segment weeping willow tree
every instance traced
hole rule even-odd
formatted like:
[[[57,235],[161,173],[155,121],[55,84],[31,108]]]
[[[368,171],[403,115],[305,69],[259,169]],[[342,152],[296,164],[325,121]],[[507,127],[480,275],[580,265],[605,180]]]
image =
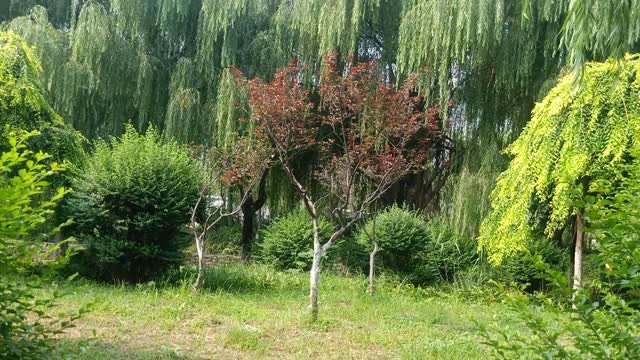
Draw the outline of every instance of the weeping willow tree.
[[[477,236],[482,218],[490,211],[489,195],[495,186],[497,177],[508,163],[508,158],[501,154],[495,142],[487,147],[489,148],[481,152],[482,158],[478,160],[468,157],[464,161],[458,173],[448,178],[443,190],[441,205],[442,217],[446,219],[457,237],[461,239],[473,239]],[[474,162],[478,161],[479,165]]]
[[[20,33],[42,58],[43,67],[42,80],[53,108],[89,137],[119,134],[130,119],[139,130],[152,125],[184,143],[197,143],[209,146],[228,145],[242,128],[243,111],[235,108],[237,92],[231,87],[224,69],[233,64],[249,76],[270,79],[276,68],[294,57],[307,68],[302,80],[308,88],[318,84],[316,74],[330,50],[339,51],[339,67],[344,67],[349,61],[376,60],[387,83],[397,83],[410,73],[427,69],[430,75],[421,87],[428,103],[441,102],[441,123],[455,143],[455,151],[442,159],[455,170],[442,196],[443,209],[454,227],[471,239],[478,234],[478,219],[486,212],[488,191],[506,161],[495,154],[517,138],[530,117],[533,106],[551,88],[564,63],[579,64],[587,59],[615,56],[638,47],[638,0],[615,2],[604,0],[305,0],[8,0],[0,3],[0,19],[7,20],[2,26]],[[269,181],[277,195],[284,190],[279,180]],[[283,206],[291,203],[291,193],[275,201]]]
[[[523,18],[527,21],[531,18],[555,22],[564,20],[561,37],[563,45],[567,48],[568,56],[568,61],[575,73],[579,73],[584,69],[583,65],[588,60],[622,59],[625,53],[632,52],[640,50],[638,46],[640,39],[640,1],[636,0],[613,1],[609,0],[548,0],[540,1],[522,0],[523,10]]]
[[[582,246],[584,221],[580,202],[589,192],[589,182],[608,176],[613,169],[629,161],[629,149],[640,140],[640,61],[638,56],[629,56],[624,61],[620,70],[614,61],[603,63],[591,63],[585,67],[581,91],[574,90],[572,75],[565,76],[534,110],[532,119],[518,139],[507,150],[513,157],[506,171],[500,175],[497,186],[491,196],[492,211],[482,223],[479,241],[480,248],[487,251],[492,262],[498,264],[506,257],[525,249],[528,242],[533,240],[535,219],[534,208],[544,203],[548,212],[543,227],[544,235],[550,237],[575,221],[575,285],[580,287]]]
[[[33,8],[39,5],[47,8],[52,15],[52,22],[57,26],[69,26],[72,18],[75,14],[76,9],[87,0],[6,0],[1,2],[0,3],[0,21],[13,19],[13,18],[25,15]]]
[[[390,83],[396,80],[396,60],[397,40],[403,6],[408,1],[384,0],[295,0],[293,1],[282,1],[273,19],[273,28],[274,36],[279,48],[286,49],[287,53],[296,55],[303,64],[307,65],[306,74],[307,81],[313,81],[313,74],[324,65],[324,60],[330,52],[337,51],[343,64],[347,62],[352,52],[354,61],[377,60]]]
[[[504,169],[506,161],[496,154],[517,137],[529,119],[530,112],[536,100],[541,97],[557,75],[562,65],[562,53],[557,36],[561,28],[561,22],[538,18],[522,23],[522,5],[520,0],[417,0],[408,2],[404,7],[398,34],[397,68],[400,74],[423,69],[429,70],[429,78],[423,88],[426,98],[440,102],[442,111],[448,111],[449,116],[443,118],[441,126],[446,128],[455,145],[455,150],[450,161],[454,172],[445,187],[441,201],[443,213],[459,235],[472,239],[478,235],[479,221],[488,209],[488,196],[498,173]]]
[[[62,121],[47,102],[41,90],[39,83],[42,69],[36,54],[19,36],[11,32],[0,32],[0,85],[2,90],[0,100],[0,123],[3,128],[10,127],[23,128],[27,130],[33,130],[40,123],[61,123]]]
[[[39,135],[29,138],[30,147],[37,151],[41,150],[50,154],[53,161],[62,162],[66,160],[74,162],[80,161],[83,154],[83,140],[82,136],[65,123],[60,116],[56,113],[47,100],[40,82],[42,69],[36,53],[17,35],[11,32],[0,32],[0,149],[6,149],[8,136],[13,132],[26,131],[38,131]],[[64,184],[65,178],[61,176],[56,176],[54,182],[58,185]]]
[[[226,86],[220,82],[225,68],[233,64],[249,76],[271,77],[276,68],[295,56],[308,66],[309,74],[313,73],[329,50],[339,48],[345,60],[349,52],[354,52],[357,58],[382,60],[391,78],[395,78],[394,70],[395,54],[402,2],[379,0],[300,1],[278,0],[247,1],[195,0],[132,1],[116,0],[42,0],[16,1],[10,0],[5,25],[17,31],[39,52],[43,59],[45,83],[52,85],[48,90],[53,107],[89,137],[118,134],[124,129],[123,124],[130,120],[140,129],[152,124],[184,142],[206,142],[217,135],[206,131],[219,128],[211,114],[217,111],[218,92]],[[308,76],[307,81],[312,82],[314,77]]]
[[[13,32],[19,35],[26,43],[34,45],[37,44],[33,49],[42,64],[41,82],[45,88],[46,92],[50,97],[50,102],[55,102],[54,96],[61,93],[61,89],[60,85],[64,78],[64,59],[69,58],[68,40],[67,36],[62,32],[56,29],[49,21],[48,9],[39,6],[33,8],[28,16],[22,16],[14,19],[3,26],[5,30]]]

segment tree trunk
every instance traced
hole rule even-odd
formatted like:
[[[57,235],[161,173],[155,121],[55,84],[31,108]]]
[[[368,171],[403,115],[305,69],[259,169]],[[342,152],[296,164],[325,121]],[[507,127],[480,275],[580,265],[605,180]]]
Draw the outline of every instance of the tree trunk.
[[[373,251],[370,253],[369,266],[369,292],[371,297],[373,297],[375,292],[375,257],[376,255],[379,250],[378,246],[376,242],[373,243],[374,247]]]
[[[582,209],[578,209],[576,215],[576,230],[574,258],[574,274],[573,289],[578,290],[582,288],[582,259],[583,251],[584,229],[584,222],[583,218]]]
[[[320,271],[321,253],[314,251],[312,266],[310,273],[310,300],[311,316],[311,320],[314,322],[318,320],[319,307],[318,302],[318,288]]]
[[[204,282],[205,272],[205,258],[204,236],[197,236],[196,239],[196,245],[198,257],[197,279],[193,287],[197,290],[202,288]]]
[[[242,229],[242,256],[243,260],[247,260],[251,254],[251,250],[254,237],[254,233],[255,211],[253,199],[252,197],[247,198],[245,203],[242,207],[243,220]]]
[[[568,286],[569,288],[573,288],[574,281],[575,259],[576,232],[575,225],[576,221],[573,221],[572,228],[572,239],[570,247],[570,260],[569,267],[568,282]]]
[[[242,259],[247,260],[250,256],[255,235],[254,231],[256,214],[265,204],[267,195],[266,192],[266,182],[269,170],[266,169],[261,176],[258,187],[258,195],[256,200],[250,195],[242,206],[243,219],[242,238]]]
[[[319,226],[317,217],[312,218],[313,226],[313,233],[314,245],[312,266],[310,272],[310,299],[311,319],[313,323],[318,320],[319,307],[318,302],[318,289],[321,261],[323,253],[319,235]]]

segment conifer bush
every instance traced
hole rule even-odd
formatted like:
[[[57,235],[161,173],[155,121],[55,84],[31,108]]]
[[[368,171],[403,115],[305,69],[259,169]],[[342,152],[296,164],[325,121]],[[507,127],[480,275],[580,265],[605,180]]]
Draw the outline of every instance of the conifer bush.
[[[542,240],[530,242],[526,251],[506,257],[501,264],[493,269],[494,277],[497,281],[507,284],[526,285],[527,291],[535,291],[544,290],[545,281],[542,277],[543,273],[536,265],[540,259],[557,271],[565,271],[569,264],[569,260],[568,251],[552,241],[547,239],[540,239]]]
[[[376,261],[382,269],[393,271],[405,276],[413,283],[419,285],[426,285],[441,282],[453,281],[456,273],[466,269],[476,261],[475,245],[469,239],[460,239],[447,224],[437,219],[428,220],[418,213],[398,206],[393,206],[378,215],[361,228],[357,236],[357,241],[370,251],[374,240],[378,243],[379,251],[376,256]]]
[[[258,246],[258,257],[261,261],[272,265],[279,269],[286,270],[299,270],[304,271],[309,270],[312,261],[313,241],[313,235],[310,217],[305,210],[299,209],[277,219],[266,227],[262,233],[261,240]],[[368,256],[362,245],[355,241],[351,234],[345,234],[333,247],[329,249],[324,260],[330,269],[341,272],[363,272],[366,268]],[[320,225],[320,235],[322,240],[326,240],[331,236],[334,226],[328,219],[321,218]]]
[[[431,284],[441,282],[452,282],[456,279],[456,275],[477,263],[478,259],[475,242],[470,239],[457,236],[451,227],[446,223],[439,219],[434,219],[429,221],[426,228],[428,235],[427,242],[423,248],[417,253],[415,269],[412,272],[412,281],[417,284]]]
[[[375,240],[380,250],[376,258],[381,267],[385,269],[408,274],[414,270],[418,259],[418,255],[425,247],[429,240],[429,234],[427,228],[427,223],[423,216],[413,211],[394,205],[376,216],[361,228],[357,236],[357,241],[368,249],[372,249]]]
[[[183,251],[191,242],[185,226],[189,221],[191,210],[197,200],[200,181],[199,171],[184,149],[172,142],[167,142],[152,129],[144,135],[138,134],[130,124],[122,138],[109,142],[99,141],[82,174],[73,180],[74,191],[66,208],[75,223],[73,233],[86,249],[77,264],[82,274],[102,280],[144,281],[182,263],[184,256]]]
[[[287,269],[308,270],[311,266],[313,246],[313,234],[310,216],[304,209],[298,209],[278,219],[264,229],[262,236],[262,240],[259,244],[259,257],[263,262],[274,265],[277,269]],[[327,240],[330,236],[333,228],[330,222],[325,219],[321,219],[320,224],[320,235],[323,240]]]

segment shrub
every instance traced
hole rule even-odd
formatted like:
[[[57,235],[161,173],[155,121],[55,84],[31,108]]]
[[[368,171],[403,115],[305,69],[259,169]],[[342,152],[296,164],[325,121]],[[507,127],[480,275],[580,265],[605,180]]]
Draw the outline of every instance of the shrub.
[[[351,272],[360,273],[368,271],[369,254],[363,245],[358,242],[353,238],[353,234],[351,233],[341,236],[336,242],[328,251],[326,260],[331,270],[344,273]]]
[[[207,252],[210,253],[224,255],[239,255],[241,250],[240,248],[242,235],[242,225],[237,221],[233,221],[221,224],[213,229],[208,235],[208,247]]]
[[[508,284],[522,285],[529,284],[527,288],[530,291],[544,290],[545,282],[543,278],[543,273],[536,264],[538,263],[537,256],[544,262],[548,264],[554,269],[560,271],[564,271],[568,266],[568,256],[567,251],[552,241],[547,239],[540,239],[535,241],[531,241],[526,252],[521,253],[507,257],[503,261],[498,267],[494,268],[494,277],[497,281]]]
[[[102,280],[144,281],[180,264],[184,258],[184,248],[191,242],[185,227],[189,220],[190,212],[197,199],[200,181],[199,172],[184,150],[175,143],[167,143],[152,129],[144,135],[139,135],[130,124],[121,139],[108,142],[99,141],[82,175],[73,180],[74,191],[67,205],[68,212],[75,221],[73,233],[86,248],[77,264],[81,273]]]
[[[312,259],[313,243],[313,235],[310,215],[303,209],[298,209],[276,220],[265,228],[262,235],[262,239],[259,245],[259,258],[265,262],[271,264],[280,269],[291,269],[306,270],[310,269]],[[328,240],[331,235],[333,227],[327,220],[321,218],[320,225],[320,235],[323,241]]]
[[[409,274],[414,270],[419,252],[423,250],[429,239],[426,220],[416,212],[399,207],[394,205],[379,214],[362,227],[357,236],[357,241],[370,251],[373,246],[373,238],[378,243],[379,251],[375,262],[385,269]]]
[[[36,295],[42,285],[47,283],[47,279],[32,277],[25,281],[24,270],[38,266],[42,270],[55,270],[57,266],[68,260],[71,251],[52,259],[48,258],[51,253],[59,250],[59,245],[46,250],[37,243],[36,230],[52,216],[55,206],[68,191],[59,187],[52,196],[46,195],[49,187],[48,180],[65,168],[55,162],[47,165],[48,154],[29,152],[24,144],[26,137],[18,141],[14,138],[9,141],[10,150],[0,155],[0,359],[34,359],[47,358],[50,350],[49,338],[72,326],[76,316],[62,317],[53,317],[49,314],[61,295],[56,292],[46,298]]]
[[[417,254],[415,268],[412,272],[411,277],[414,283],[423,285],[441,282],[453,282],[457,274],[465,270],[475,263],[477,259],[477,255],[474,242],[469,239],[462,239],[455,235],[454,231],[445,223],[437,219],[429,221],[426,227],[428,235],[426,244]]]

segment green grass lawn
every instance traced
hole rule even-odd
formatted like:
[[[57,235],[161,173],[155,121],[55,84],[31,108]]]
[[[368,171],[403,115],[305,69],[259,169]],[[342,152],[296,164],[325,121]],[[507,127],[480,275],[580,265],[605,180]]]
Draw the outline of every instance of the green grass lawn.
[[[367,282],[365,277],[322,274],[320,294],[320,322],[313,324],[308,321],[307,300],[307,274],[278,272],[260,265],[223,265],[209,270],[205,289],[198,293],[193,292],[190,281],[186,280],[162,284],[151,283],[137,286],[119,286],[99,285],[83,281],[64,284],[73,293],[63,298],[61,305],[66,309],[92,304],[92,311],[76,323],[78,327],[68,330],[60,339],[57,353],[71,359],[291,359],[482,359],[490,357],[476,332],[473,319],[485,323],[495,322],[503,326],[519,326],[516,317],[501,304],[458,294],[430,289],[416,289],[390,282],[382,283],[374,300],[366,294]]]

